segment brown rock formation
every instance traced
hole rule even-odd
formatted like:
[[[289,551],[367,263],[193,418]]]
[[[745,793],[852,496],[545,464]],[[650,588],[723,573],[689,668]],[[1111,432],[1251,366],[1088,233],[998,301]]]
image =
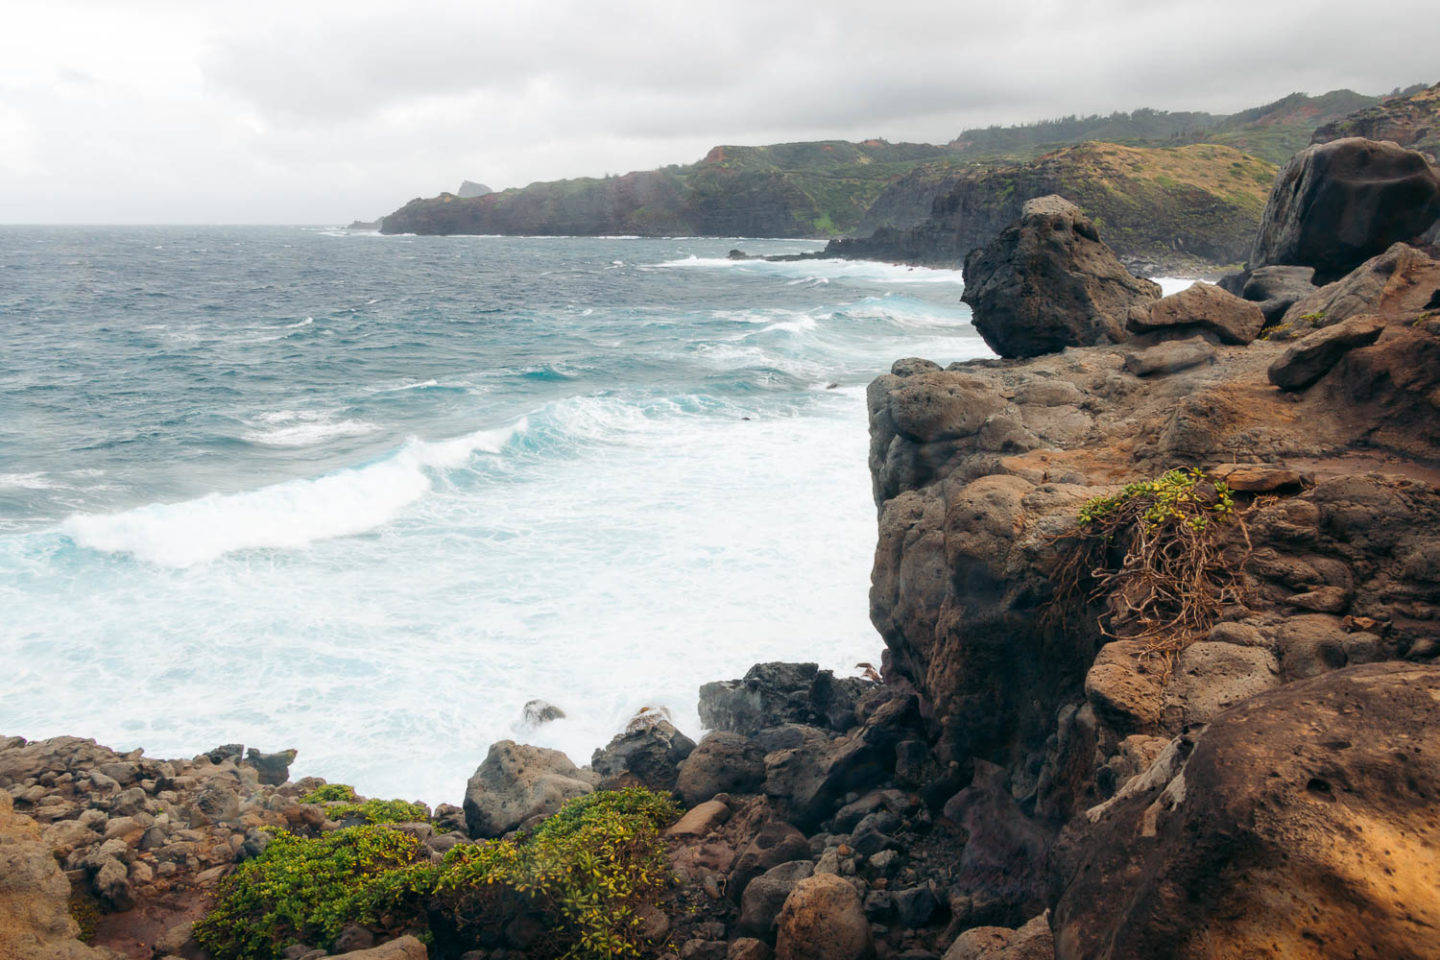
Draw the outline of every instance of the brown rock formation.
[[[1134,278],[1102,241],[1094,223],[1071,202],[1055,194],[1025,202],[1020,220],[999,234],[995,240],[965,258],[963,299],[974,310],[974,325],[991,348],[1004,357],[1027,357],[1056,352],[1067,347],[1111,343],[1125,339],[1125,320],[1132,307],[1145,306],[1159,298],[1160,288],[1151,281]]]
[[[70,885],[43,839],[40,825],[30,818],[14,812],[10,795],[0,789],[0,960],[103,960],[111,954],[93,949],[78,941],[79,928],[69,911]]]
[[[1440,666],[1391,662],[1354,666],[1256,696],[1215,718],[1184,759],[1080,818],[1059,848],[1063,891],[1054,915],[1057,958],[1208,958],[1236,956],[1398,958],[1433,958],[1440,919],[1440,822],[1434,801],[1440,794]]]

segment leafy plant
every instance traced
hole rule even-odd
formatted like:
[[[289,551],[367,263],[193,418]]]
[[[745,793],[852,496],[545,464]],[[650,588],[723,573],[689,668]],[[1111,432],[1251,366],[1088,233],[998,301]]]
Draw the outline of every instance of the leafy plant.
[[[355,802],[358,798],[353,786],[341,783],[331,783],[323,785],[301,798],[299,802],[308,804],[323,803],[339,801]]]
[[[429,809],[422,803],[412,803],[397,799],[387,800],[369,799],[361,802],[335,804],[327,807],[327,815],[330,819],[339,821],[354,818],[362,820],[369,824],[390,823],[425,822],[429,820]]]
[[[194,927],[194,938],[217,960],[266,960],[279,956],[287,945],[300,942],[328,948],[346,923],[377,924],[382,920],[377,907],[376,882],[387,874],[423,862],[427,856],[416,838],[383,825],[346,828],[312,840],[277,830],[262,856],[244,863],[218,886],[216,906]],[[423,926],[423,915],[408,918],[415,926]]]
[[[1109,637],[1146,640],[1148,652],[1170,655],[1209,632],[1223,605],[1240,599],[1243,593],[1241,569],[1249,550],[1248,532],[1227,484],[1197,469],[1175,469],[1156,479],[1128,484],[1116,495],[1091,499],[1079,509],[1076,528],[1062,539],[1068,540],[1057,575],[1056,606],[1080,597],[1106,604],[1097,622],[1102,634]],[[1232,550],[1231,527],[1244,547]]]
[[[391,932],[415,931],[429,938],[433,920],[463,940],[478,941],[480,931],[501,928],[522,911],[541,918],[545,932],[526,955],[594,960],[603,957],[639,957],[643,945],[641,908],[654,902],[669,880],[659,831],[679,814],[669,796],[636,788],[595,793],[571,801],[530,833],[514,839],[456,846],[436,865],[416,839],[383,823],[347,828],[313,840],[279,831],[260,858],[247,862],[221,884],[215,908],[194,928],[197,941],[217,960],[271,960],[296,941],[328,948],[345,924],[356,923]]]

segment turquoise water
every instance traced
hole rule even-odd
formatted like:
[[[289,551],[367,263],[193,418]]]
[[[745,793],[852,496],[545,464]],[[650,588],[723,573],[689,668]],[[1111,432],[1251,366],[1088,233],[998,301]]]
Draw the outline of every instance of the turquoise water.
[[[0,228],[0,602],[0,732],[34,738],[69,732],[159,756],[193,754],[223,741],[301,750],[294,772],[354,782],[363,792],[455,802],[490,741],[507,736],[565,749],[581,763],[642,706],[665,706],[694,735],[696,687],[765,659],[811,659],[844,672],[881,654],[866,602],[875,525],[866,466],[865,385],[899,356],[923,355],[944,363],[988,352],[968,324],[958,274],[855,262],[729,262],[726,251],[794,252],[816,244],[775,241],[382,237],[303,228]],[[568,718],[533,731],[519,726],[522,704],[537,696],[562,706]]]

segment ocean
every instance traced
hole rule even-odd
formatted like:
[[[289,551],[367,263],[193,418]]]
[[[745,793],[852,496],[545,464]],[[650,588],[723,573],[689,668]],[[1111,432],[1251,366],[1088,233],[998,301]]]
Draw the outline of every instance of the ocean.
[[[731,247],[757,254],[814,250],[816,242],[611,238],[384,237],[323,228],[3,228],[0,240],[0,734],[39,738],[69,733],[154,756],[189,756],[226,742],[300,751],[291,773],[349,782],[366,795],[456,803],[491,741],[509,737],[564,750],[582,764],[642,707],[667,707],[679,727],[698,739],[697,687],[766,660],[810,660],[849,676],[883,648],[867,617],[875,522],[867,465],[865,385],[904,355],[946,363],[989,354],[969,324],[958,272],[843,261],[728,261]],[[523,704],[537,697],[561,707],[567,717],[535,729],[521,723]]]

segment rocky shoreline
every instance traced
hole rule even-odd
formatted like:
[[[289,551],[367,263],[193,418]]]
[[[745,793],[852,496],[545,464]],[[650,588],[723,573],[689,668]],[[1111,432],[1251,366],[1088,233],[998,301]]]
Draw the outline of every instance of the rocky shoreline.
[[[401,850],[384,909],[245,956],[503,960],[539,956],[635,955],[696,960],[1025,960],[1234,956],[1436,958],[1440,907],[1440,347],[1440,168],[1401,146],[1351,138],[1311,146],[1282,171],[1244,273],[1169,296],[1125,270],[1090,217],[1061,196],[1028,201],[1015,222],[965,260],[966,299],[997,358],[941,366],[918,357],[898,361],[869,387],[870,462],[878,521],[870,614],[887,647],[879,678],[842,678],[808,664],[770,663],[700,689],[700,715],[710,731],[696,744],[656,712],[643,713],[581,769],[559,752],[503,741],[490,747],[457,807],[368,801],[317,779],[288,780],[293,755],[223,746],[187,760],[155,760],[74,738],[0,741],[0,958],[211,957],[195,922],[275,854],[273,845],[370,836]],[[599,900],[547,901],[543,883],[506,867],[538,851],[567,885]],[[586,824],[609,831],[595,847],[564,846]],[[557,942],[558,927],[573,921],[598,939]],[[474,897],[457,901],[452,878],[469,868]],[[603,928],[614,907],[624,930]]]

